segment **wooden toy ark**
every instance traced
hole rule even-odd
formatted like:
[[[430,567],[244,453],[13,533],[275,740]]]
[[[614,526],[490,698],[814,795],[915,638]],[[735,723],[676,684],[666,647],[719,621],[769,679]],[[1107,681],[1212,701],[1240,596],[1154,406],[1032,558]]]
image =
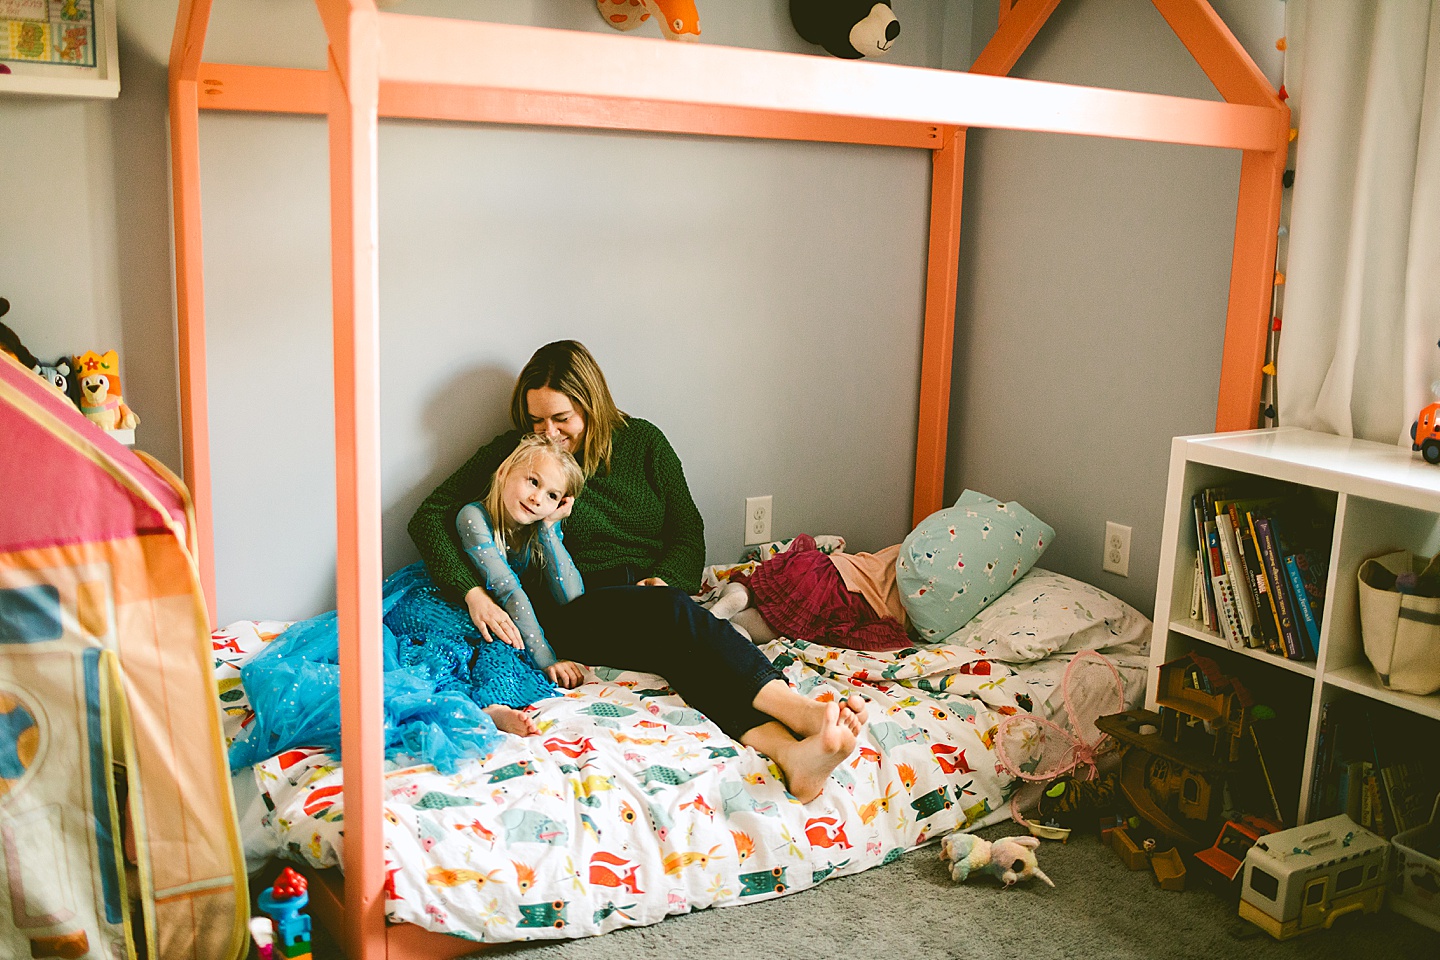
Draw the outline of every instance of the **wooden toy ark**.
[[[1157,702],[1160,711],[1132,710],[1098,719],[1097,727],[1125,745],[1120,777],[1124,797],[1158,834],[1188,853],[1210,846],[1221,824],[1220,809],[1226,781],[1238,772],[1249,733],[1251,698],[1238,681],[1221,673],[1210,659],[1192,653],[1160,666]]]
[[[1378,912],[1384,900],[1388,843],[1343,815],[1261,837],[1249,850],[1245,860],[1239,914],[1279,940],[1331,926],[1338,918],[1353,912]]]

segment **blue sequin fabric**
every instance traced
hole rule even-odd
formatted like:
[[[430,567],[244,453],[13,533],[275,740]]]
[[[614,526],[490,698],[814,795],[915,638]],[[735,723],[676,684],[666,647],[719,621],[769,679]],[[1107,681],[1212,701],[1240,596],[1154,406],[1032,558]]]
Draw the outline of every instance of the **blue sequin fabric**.
[[[418,562],[400,570],[385,581],[382,601],[384,694],[386,756],[391,760],[430,763],[443,773],[453,772],[462,759],[488,754],[504,737],[481,707],[497,703],[521,707],[559,692],[526,654],[506,644],[482,642],[464,610],[444,598]],[[302,745],[340,752],[340,717],[337,614],[333,611],[291,625],[240,671],[255,718],[247,737],[233,744],[228,758],[233,771]]]

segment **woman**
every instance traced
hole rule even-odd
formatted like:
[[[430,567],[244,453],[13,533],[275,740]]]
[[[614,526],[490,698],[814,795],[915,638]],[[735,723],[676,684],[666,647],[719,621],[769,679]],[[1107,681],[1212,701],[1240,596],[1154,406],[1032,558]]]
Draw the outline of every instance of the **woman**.
[[[688,701],[735,739],[770,756],[784,770],[791,793],[805,803],[819,795],[831,770],[851,753],[867,710],[857,696],[841,704],[815,702],[793,691],[766,657],[730,626],[696,605],[687,593],[697,589],[704,555],[703,523],[690,494],[679,459],[658,427],[617,409],[600,368],[586,348],[576,341],[557,341],[539,349],[518,376],[510,405],[515,428],[485,445],[420,504],[408,528],[435,583],[465,606],[482,637],[521,646],[521,636],[510,616],[482,588],[464,555],[455,529],[458,509],[481,496],[495,469],[528,431],[548,436],[578,459],[587,483],[564,525],[565,543],[585,580],[585,593],[565,606],[548,602],[545,589],[530,591],[542,626],[560,660],[546,670],[555,682],[572,688],[584,679],[577,659],[660,674]]]

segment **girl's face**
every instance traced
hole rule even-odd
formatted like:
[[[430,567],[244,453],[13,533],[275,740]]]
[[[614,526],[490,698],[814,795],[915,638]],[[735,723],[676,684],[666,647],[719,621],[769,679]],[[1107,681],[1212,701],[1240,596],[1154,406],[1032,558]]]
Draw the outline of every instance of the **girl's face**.
[[[527,463],[519,464],[512,468],[502,487],[502,504],[511,519],[521,527],[545,520],[558,509],[566,496],[565,475],[559,463],[550,456],[536,456]]]
[[[572,455],[577,455],[581,444],[586,426],[584,415],[566,394],[548,387],[529,390],[526,394],[526,405],[532,432],[548,437]]]

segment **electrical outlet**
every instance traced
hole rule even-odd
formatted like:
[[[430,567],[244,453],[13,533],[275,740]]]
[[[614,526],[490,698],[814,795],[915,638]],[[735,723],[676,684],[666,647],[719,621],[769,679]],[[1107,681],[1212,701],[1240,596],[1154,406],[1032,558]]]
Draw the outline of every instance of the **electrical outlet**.
[[[1106,526],[1102,570],[1128,578],[1129,559],[1132,527],[1107,521]]]
[[[761,544],[771,541],[772,495],[746,498],[745,515],[745,545]]]

